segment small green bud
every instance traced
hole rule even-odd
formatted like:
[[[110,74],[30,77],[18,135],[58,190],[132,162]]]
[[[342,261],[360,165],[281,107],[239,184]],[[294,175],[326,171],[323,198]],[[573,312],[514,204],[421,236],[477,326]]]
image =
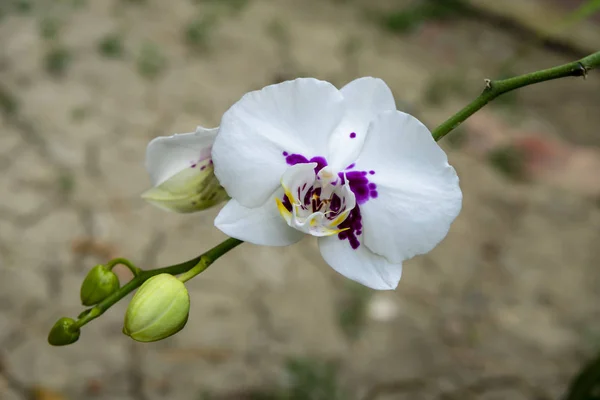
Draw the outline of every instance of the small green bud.
[[[75,342],[79,339],[81,329],[74,327],[75,321],[71,318],[64,317],[59,319],[52,328],[48,336],[48,341],[50,345],[57,346],[62,346],[71,344]]]
[[[149,279],[141,286],[134,296],[128,307],[125,317],[123,333],[140,342],[150,342],[164,339],[180,331],[185,325],[188,319],[190,304],[189,294],[184,284],[175,277],[169,274],[160,274]]]
[[[214,168],[210,159],[207,159],[202,162],[186,168],[171,177],[159,185],[150,189],[142,194],[142,198],[154,205],[165,210],[172,211],[179,213],[190,213],[207,209],[229,199],[225,189],[221,186],[214,173]]]
[[[92,268],[84,280],[81,287],[80,294],[81,301],[84,306],[92,306],[99,303],[120,288],[120,283],[118,278],[115,273],[110,270],[105,266],[100,264]]]

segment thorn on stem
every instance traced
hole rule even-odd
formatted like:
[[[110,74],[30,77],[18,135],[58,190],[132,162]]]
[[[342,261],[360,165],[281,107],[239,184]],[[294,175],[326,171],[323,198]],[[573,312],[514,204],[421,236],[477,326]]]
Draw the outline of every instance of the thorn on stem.
[[[577,68],[574,72],[574,76],[580,76],[584,78],[585,79],[587,78],[588,70],[585,65],[584,65],[580,62],[578,62]]]

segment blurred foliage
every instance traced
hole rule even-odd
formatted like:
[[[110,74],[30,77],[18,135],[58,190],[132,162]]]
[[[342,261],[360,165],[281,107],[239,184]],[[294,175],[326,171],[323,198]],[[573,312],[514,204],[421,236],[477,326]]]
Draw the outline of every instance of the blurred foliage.
[[[600,356],[598,356],[586,364],[581,368],[571,382],[564,400],[600,400]]]
[[[249,5],[249,0],[190,0],[194,3],[199,5],[204,4],[220,7],[224,10],[233,13],[238,13],[245,9]]]
[[[284,365],[287,383],[278,388],[271,389],[250,391],[242,393],[238,393],[233,396],[220,397],[207,392],[201,393],[200,400],[236,399],[253,400],[347,400],[351,398],[348,393],[341,388],[338,376],[338,367],[336,363],[308,357],[295,357],[287,360]]]
[[[463,127],[459,126],[452,131],[452,134],[446,136],[444,140],[451,147],[455,149],[461,148],[465,143],[467,139],[467,133]]]
[[[167,60],[157,45],[150,42],[145,42],[142,46],[137,59],[137,64],[138,72],[144,77],[150,79],[154,79],[163,72],[167,65]]]
[[[442,1],[436,0],[423,0],[414,3],[410,6],[394,12],[387,12],[381,16],[381,22],[384,27],[391,31],[399,33],[408,33],[419,27],[424,22],[430,20],[442,20],[451,19],[468,13],[469,9],[465,4],[463,0],[446,0]]]
[[[185,42],[189,48],[198,53],[207,51],[209,48],[211,34],[217,25],[218,19],[217,15],[213,13],[208,13],[191,21],[185,28],[184,36]]]
[[[90,110],[88,107],[84,106],[79,106],[74,108],[73,108],[70,115],[73,122],[81,122],[85,120],[89,115],[90,114]]]
[[[14,115],[18,111],[19,105],[17,98],[6,88],[0,85],[0,112],[6,116]]]
[[[572,24],[575,24],[599,12],[600,12],[600,0],[589,0],[582,4],[565,19],[564,25],[568,26]]]
[[[368,304],[373,292],[367,287],[348,280],[345,284],[345,288],[342,299],[338,305],[338,322],[339,326],[348,339],[354,340],[358,338],[366,324],[367,312]]]
[[[107,58],[114,58],[112,59],[121,58],[124,54],[125,50],[124,49],[123,40],[122,36],[116,33],[108,34],[99,40],[98,45],[98,52],[102,55]]]
[[[522,181],[526,179],[525,170],[525,155],[523,151],[512,145],[499,147],[491,151],[488,155],[488,159],[491,165],[494,167],[505,176],[516,181]]]
[[[458,72],[441,75],[436,75],[430,79],[425,89],[423,94],[425,102],[430,105],[440,105],[449,97],[456,95],[465,95],[467,86],[465,80],[464,74]]]
[[[61,77],[65,75],[70,63],[72,60],[72,55],[68,49],[60,45],[55,45],[50,48],[46,53],[44,59],[44,67],[47,72],[51,75],[55,77]]]
[[[60,22],[58,19],[50,17],[44,17],[39,23],[39,33],[42,38],[46,40],[53,40],[57,38],[59,33],[60,27]]]

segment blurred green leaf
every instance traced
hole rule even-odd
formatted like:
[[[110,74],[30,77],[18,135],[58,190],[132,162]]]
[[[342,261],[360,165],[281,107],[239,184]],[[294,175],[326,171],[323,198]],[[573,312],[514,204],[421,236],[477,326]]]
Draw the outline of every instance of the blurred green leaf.
[[[107,34],[107,35],[100,39],[98,43],[98,52],[102,55],[108,58],[121,58],[124,53],[123,39],[120,35],[115,33]]]
[[[597,357],[583,366],[582,367],[575,376],[569,385],[568,391],[563,400],[600,400],[600,356]]]
[[[167,60],[157,45],[153,43],[147,42],[142,47],[138,56],[137,65],[138,70],[141,75],[149,79],[154,79],[166,68]]]
[[[57,77],[62,76],[65,74],[72,59],[70,51],[66,48],[58,45],[51,48],[46,54],[44,58],[44,66],[47,72],[51,75]]]

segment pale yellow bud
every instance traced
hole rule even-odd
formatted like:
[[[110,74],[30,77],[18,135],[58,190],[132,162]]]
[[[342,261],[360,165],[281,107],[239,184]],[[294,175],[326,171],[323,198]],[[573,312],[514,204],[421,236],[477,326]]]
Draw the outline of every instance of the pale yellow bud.
[[[175,277],[169,274],[160,274],[149,279],[141,286],[134,296],[128,307],[125,317],[123,333],[140,342],[150,342],[164,339],[180,331],[185,325],[189,316],[190,302],[189,295],[184,284]]]
[[[154,205],[163,209],[180,213],[190,213],[203,210],[209,208],[229,199],[227,193],[221,186],[215,175],[213,166],[211,160],[206,160],[200,165],[195,165],[184,169],[168,179],[166,181],[142,194],[142,198]]]

